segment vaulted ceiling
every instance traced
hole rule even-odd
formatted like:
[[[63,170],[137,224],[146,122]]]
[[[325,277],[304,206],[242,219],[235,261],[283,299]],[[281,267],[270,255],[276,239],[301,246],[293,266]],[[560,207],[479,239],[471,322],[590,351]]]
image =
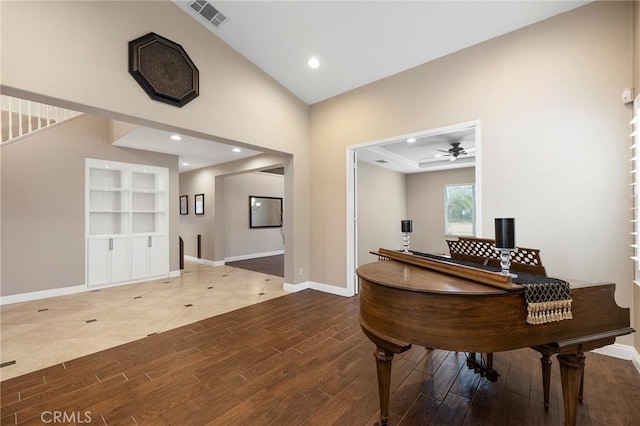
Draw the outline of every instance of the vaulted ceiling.
[[[307,104],[312,104],[498,36],[581,6],[590,1],[279,1],[235,1],[173,0],[179,7],[175,13],[187,13],[193,17],[195,25],[202,25],[264,71]],[[472,132],[461,130],[440,135],[418,135],[416,143],[407,144],[404,137],[372,148],[361,148],[358,153],[360,159],[404,173],[473,165],[475,141]],[[231,147],[222,144],[208,145],[186,138],[180,144],[162,143],[166,152],[180,156],[182,171],[227,161]],[[435,157],[454,147],[456,141],[466,151],[453,162],[449,156]],[[143,139],[131,138],[119,143],[123,146],[148,149]],[[320,65],[314,69],[307,64],[311,57],[316,57]],[[158,136],[168,141],[169,134]],[[259,153],[248,151],[241,155]]]

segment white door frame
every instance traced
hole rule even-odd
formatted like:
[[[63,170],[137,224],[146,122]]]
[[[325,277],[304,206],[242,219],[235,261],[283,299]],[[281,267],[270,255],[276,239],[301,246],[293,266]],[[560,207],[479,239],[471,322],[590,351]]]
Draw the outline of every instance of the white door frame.
[[[347,243],[346,252],[347,262],[346,269],[347,296],[352,296],[358,293],[358,283],[356,273],[358,240],[357,229],[357,149],[365,147],[386,144],[395,141],[412,137],[417,138],[462,130],[471,127],[475,127],[475,185],[476,221],[475,226],[477,236],[482,236],[481,179],[481,121],[479,119],[408,134],[348,146],[346,150],[347,162],[346,160],[347,208],[346,228]]]

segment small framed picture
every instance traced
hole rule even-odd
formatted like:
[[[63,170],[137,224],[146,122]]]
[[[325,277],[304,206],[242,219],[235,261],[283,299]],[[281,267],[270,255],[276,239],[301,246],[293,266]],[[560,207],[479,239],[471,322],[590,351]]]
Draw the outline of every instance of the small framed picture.
[[[180,199],[180,215],[187,215],[188,213],[188,196],[186,195],[184,195],[179,197]]]
[[[196,194],[195,197],[195,206],[194,204],[195,210],[195,215],[204,215],[204,194]]]

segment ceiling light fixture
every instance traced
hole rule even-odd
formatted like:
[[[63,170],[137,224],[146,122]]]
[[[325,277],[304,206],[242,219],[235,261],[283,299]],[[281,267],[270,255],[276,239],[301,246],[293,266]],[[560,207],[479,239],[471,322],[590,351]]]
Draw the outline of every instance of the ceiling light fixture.
[[[412,137],[413,138],[408,138],[407,141],[407,143],[415,143],[416,141],[416,139]]]
[[[182,166],[189,166],[190,164],[186,162],[184,162],[183,161]]]
[[[182,140],[181,136],[175,134],[169,137],[173,140],[176,141]]]
[[[236,147],[235,149],[234,147],[232,151],[237,153],[241,152],[241,149]]]
[[[314,56],[315,57],[311,57],[308,62],[308,66],[312,68],[313,69],[317,69],[319,66],[320,65],[319,60],[318,58]]]

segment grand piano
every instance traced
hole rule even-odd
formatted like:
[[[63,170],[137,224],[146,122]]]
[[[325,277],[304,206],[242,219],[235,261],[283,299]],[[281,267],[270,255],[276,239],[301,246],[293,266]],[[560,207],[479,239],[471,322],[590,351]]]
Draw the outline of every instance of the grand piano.
[[[522,286],[514,283],[509,276],[494,272],[449,262],[445,259],[432,259],[390,250],[381,249],[376,253],[385,260],[362,265],[357,270],[360,286],[360,308],[359,319],[363,332],[376,346],[375,352],[380,402],[380,425],[386,425],[389,417],[389,400],[392,362],[394,355],[410,349],[412,344],[429,348],[472,353],[490,353],[530,347],[542,353],[542,367],[546,405],[548,401],[550,369],[549,357],[556,353],[560,366],[565,419],[565,425],[575,426],[578,401],[581,396],[583,372],[585,364],[584,352],[614,343],[616,337],[632,333],[629,309],[617,306],[614,299],[615,287],[614,283],[594,284],[568,280],[571,290],[573,318],[533,325],[526,321],[527,309]]]

